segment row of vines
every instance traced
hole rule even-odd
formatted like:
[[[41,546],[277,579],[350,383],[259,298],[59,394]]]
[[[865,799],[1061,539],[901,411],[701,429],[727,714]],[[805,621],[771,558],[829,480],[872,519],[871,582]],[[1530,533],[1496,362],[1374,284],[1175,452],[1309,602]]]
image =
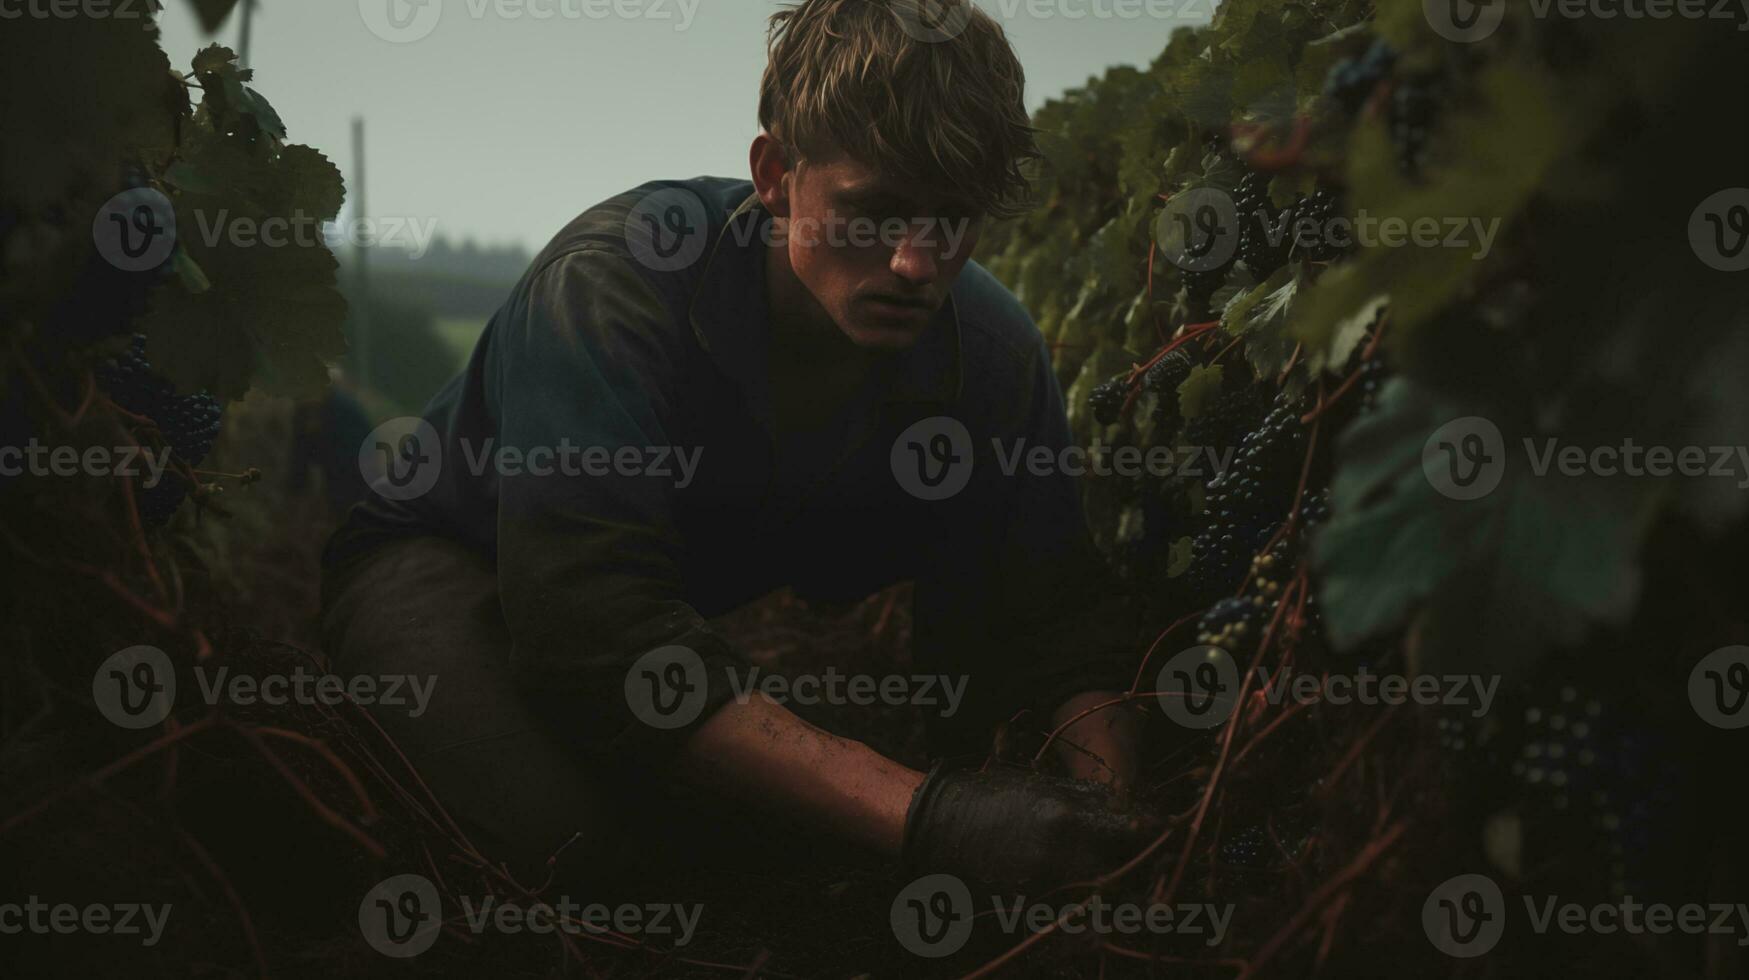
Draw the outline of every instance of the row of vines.
[[[1701,718],[1688,686],[1697,662],[1749,636],[1742,610],[1745,492],[1734,479],[1538,474],[1522,445],[1734,446],[1749,434],[1749,283],[1735,259],[1749,230],[1741,40],[1729,22],[1544,16],[1534,4],[1487,5],[1491,29],[1465,34],[1420,0],[1225,0],[1210,26],[1179,29],[1148,68],[1116,68],[1042,108],[1039,207],[988,235],[980,258],[1030,306],[1052,346],[1078,438],[1209,464],[1165,474],[1091,476],[1086,501],[1095,533],[1154,623],[1132,700],[1145,703],[1185,650],[1217,675],[1230,718],[1203,732],[1156,724],[1141,794],[1168,817],[1155,846],[1094,888],[1159,901],[1231,902],[1234,928],[1218,950],[1183,936],[1073,939],[1050,931],[934,964],[896,956],[898,975],[1034,969],[1066,976],[1737,975],[1743,954],[1721,937],[1524,937],[1474,961],[1446,956],[1421,917],[1431,889],[1457,874],[1486,874],[1512,894],[1736,902],[1746,881],[1732,731]],[[263,484],[263,397],[319,394],[345,345],[336,261],[318,237],[287,248],[250,248],[198,231],[204,216],[331,220],[345,193],[326,157],[297,143],[231,51],[215,45],[172,67],[146,17],[29,17],[0,22],[0,441],[168,453],[163,481],[1,478],[0,884],[17,891],[96,887],[173,898],[181,912],[158,947],[50,944],[6,953],[34,975],[104,976],[124,954],[134,975],[379,975],[387,966],[355,936],[356,897],[391,869],[421,870],[457,894],[536,895],[476,850],[362,710],[182,710],[141,731],[105,718],[101,665],[115,652],[146,644],[166,652],[185,687],[195,664],[263,672],[322,667],[321,655],[286,643],[316,599],[261,542],[284,539],[300,505]],[[547,967],[785,974],[785,936],[715,935],[683,957],[614,935],[448,942],[423,967],[540,975]],[[1369,672],[1473,678],[1494,706],[1344,705],[1265,698],[1265,677]],[[856,924],[881,923],[890,887],[836,889],[869,905],[794,909]],[[225,23],[235,0],[196,0],[206,28]],[[829,941],[828,973],[872,948]]]

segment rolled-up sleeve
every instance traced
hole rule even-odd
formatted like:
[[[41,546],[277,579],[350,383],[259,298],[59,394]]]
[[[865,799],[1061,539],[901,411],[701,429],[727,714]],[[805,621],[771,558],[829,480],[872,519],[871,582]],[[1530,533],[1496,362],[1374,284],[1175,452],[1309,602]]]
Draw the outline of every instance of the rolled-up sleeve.
[[[676,528],[672,479],[613,464],[615,455],[671,446],[679,361],[687,355],[664,320],[674,315],[628,257],[604,245],[569,252],[538,272],[496,325],[489,384],[495,388],[497,453],[509,452],[518,465],[498,467],[498,575],[502,604],[513,642],[512,669],[527,697],[560,733],[576,743],[639,761],[660,763],[733,692],[727,678],[744,662],[684,599],[679,560],[686,545]],[[634,711],[631,684],[658,681],[628,676],[637,659],[655,649],[680,646],[696,657],[681,689],[664,692],[668,700],[685,703],[673,722],[652,723],[647,711]]]

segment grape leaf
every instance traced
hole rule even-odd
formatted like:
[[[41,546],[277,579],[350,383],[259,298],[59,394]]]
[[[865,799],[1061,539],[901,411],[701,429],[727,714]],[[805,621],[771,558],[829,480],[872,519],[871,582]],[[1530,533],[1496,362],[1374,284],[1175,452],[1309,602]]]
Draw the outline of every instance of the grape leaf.
[[[1635,557],[1650,493],[1628,481],[1536,474],[1513,439],[1507,438],[1505,472],[1497,489],[1477,500],[1457,500],[1439,494],[1422,470],[1423,447],[1436,429],[1454,418],[1489,412],[1437,398],[1400,377],[1383,386],[1376,410],[1358,420],[1340,439],[1331,518],[1314,543],[1313,558],[1332,642],[1344,650],[1403,626],[1418,612],[1439,626],[1427,632],[1421,653],[1425,670],[1485,671],[1516,677],[1552,646],[1577,642],[1593,625],[1622,623],[1632,611],[1641,585]]]
[[[1220,394],[1223,380],[1223,368],[1219,365],[1196,365],[1178,388],[1178,395],[1180,414],[1184,419],[1196,418],[1201,414],[1205,406],[1209,404]]]
[[[6,19],[0,34],[0,153],[0,211],[9,203],[27,214],[70,204],[81,216],[73,224],[89,227],[90,218],[109,196],[119,190],[119,165],[130,158],[154,167],[166,160],[175,141],[173,108],[182,87],[171,74],[169,62],[156,43],[156,28],[136,19],[76,17],[22,16]]]

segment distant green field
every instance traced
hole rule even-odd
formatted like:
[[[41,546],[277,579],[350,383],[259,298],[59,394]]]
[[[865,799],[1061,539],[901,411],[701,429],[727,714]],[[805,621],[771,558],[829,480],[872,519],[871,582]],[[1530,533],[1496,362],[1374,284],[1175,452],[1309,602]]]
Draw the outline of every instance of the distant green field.
[[[457,369],[464,365],[485,325],[485,321],[471,318],[437,318],[435,322],[434,329],[443,342],[452,350]]]

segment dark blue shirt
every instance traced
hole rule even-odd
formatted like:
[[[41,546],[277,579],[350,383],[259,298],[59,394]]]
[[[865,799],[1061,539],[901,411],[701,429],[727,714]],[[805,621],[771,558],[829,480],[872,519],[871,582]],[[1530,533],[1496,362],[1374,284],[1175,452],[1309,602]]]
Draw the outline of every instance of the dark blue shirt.
[[[464,372],[434,397],[423,413],[441,444],[439,475],[429,491],[403,502],[375,498],[356,509],[329,547],[328,564],[342,565],[384,534],[437,532],[495,553],[503,608],[514,644],[512,666],[553,725],[582,743],[633,751],[673,745],[691,726],[665,732],[640,723],[627,707],[626,670],[647,651],[676,644],[696,652],[707,666],[709,708],[732,696],[724,678],[745,663],[707,620],[782,586],[808,599],[853,600],[897,581],[915,580],[913,671],[968,678],[965,703],[952,717],[928,716],[934,749],[974,749],[994,725],[1027,705],[1047,711],[1078,690],[1129,687],[1136,657],[1128,624],[1112,613],[1110,584],[1089,540],[1072,476],[1016,464],[1013,450],[1058,452],[1071,443],[1062,398],[1042,336],[1018,300],[980,265],[968,262],[938,315],[914,347],[883,359],[879,375],[819,440],[782,440],[773,422],[764,280],[769,216],[746,181],[702,178],[647,184],[586,211],[547,245],[485,330]],[[511,465],[477,465],[485,452],[508,449]],[[555,450],[570,447],[571,475],[558,471]]]

